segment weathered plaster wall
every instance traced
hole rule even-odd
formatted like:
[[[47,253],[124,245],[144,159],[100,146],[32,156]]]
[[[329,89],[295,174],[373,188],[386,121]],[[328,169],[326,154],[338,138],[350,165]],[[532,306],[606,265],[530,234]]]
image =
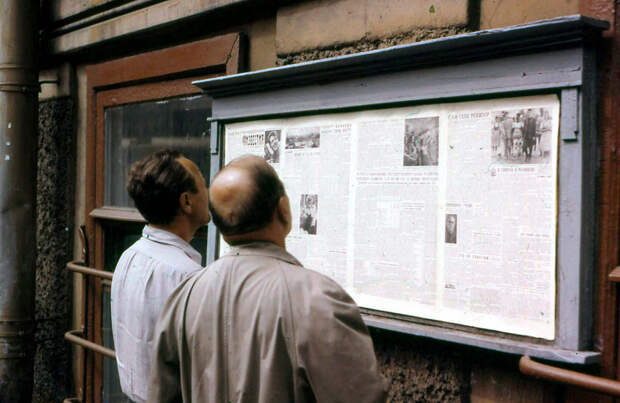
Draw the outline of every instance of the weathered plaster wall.
[[[470,31],[472,26],[477,24],[471,10],[470,2],[466,0],[426,0],[413,2],[400,0],[320,0],[292,5],[278,9],[276,25],[276,52],[278,57],[277,64],[282,65],[354,53],[457,34]]]
[[[64,333],[70,328],[72,308],[71,300],[72,290],[71,276],[65,266],[73,255],[73,208],[74,188],[73,183],[74,167],[74,134],[73,129],[74,107],[73,99],[69,97],[39,102],[39,126],[37,180],[37,237],[35,317],[35,354],[33,402],[60,402],[72,392],[71,351],[69,344],[64,339]]]
[[[471,368],[470,383],[471,390],[470,399],[472,403],[491,403],[499,401],[509,403],[549,402],[560,401],[561,388],[553,384],[540,381],[533,378],[521,375],[518,369],[518,357],[502,354],[469,350]]]
[[[50,13],[50,18],[56,20],[62,19],[91,10],[96,7],[101,7],[116,0],[72,0],[54,1],[44,0],[43,3],[49,3],[48,10]]]
[[[320,0],[318,1],[306,2],[278,9],[277,22],[276,48],[278,54],[296,53],[307,50],[355,42],[363,38],[374,39],[409,32],[413,29],[463,26],[467,24],[468,0],[422,0],[414,2],[399,0]]]
[[[276,58],[275,43],[275,33],[276,19],[275,15],[270,18],[261,19],[253,22],[246,28],[248,40],[248,70],[253,71],[274,67]]]
[[[146,7],[141,7],[133,10],[129,7],[116,6],[116,10],[127,10],[126,13],[99,21],[91,20],[95,23],[80,27],[76,27],[63,34],[51,38],[48,44],[51,52],[58,53],[70,52],[95,43],[162,25],[175,20],[194,17],[199,14],[212,11],[222,7],[244,2],[246,0],[168,0]],[[84,13],[94,12],[96,6],[111,2],[111,0],[64,0],[50,3],[50,21],[56,21]],[[148,2],[144,1],[134,0],[132,5],[137,7]],[[94,17],[102,17],[110,11],[105,11]],[[89,14],[82,17],[84,22],[88,22]]]
[[[480,29],[488,29],[520,24],[533,21],[561,16],[579,14],[579,0],[549,0],[545,1],[535,0],[480,0]]]

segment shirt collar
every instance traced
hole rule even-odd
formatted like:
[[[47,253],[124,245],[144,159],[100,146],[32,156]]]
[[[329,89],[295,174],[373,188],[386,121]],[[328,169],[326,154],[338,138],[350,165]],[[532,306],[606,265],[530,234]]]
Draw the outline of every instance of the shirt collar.
[[[277,245],[269,242],[264,242],[258,241],[232,246],[229,252],[224,256],[266,256],[285,261],[291,264],[299,266],[303,266],[295,257]]]
[[[170,245],[180,249],[189,257],[198,264],[201,264],[202,257],[199,252],[194,249],[190,244],[178,236],[168,231],[156,228],[146,224],[142,232],[142,238],[158,243]]]

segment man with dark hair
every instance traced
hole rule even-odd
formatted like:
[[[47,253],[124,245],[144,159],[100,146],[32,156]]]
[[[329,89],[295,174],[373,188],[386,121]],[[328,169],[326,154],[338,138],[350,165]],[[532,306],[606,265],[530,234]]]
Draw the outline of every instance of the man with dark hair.
[[[386,397],[386,383],[379,373],[371,339],[355,303],[344,290],[328,277],[302,267],[298,260],[285,251],[285,238],[290,231],[292,221],[289,200],[275,171],[265,160],[250,155],[233,160],[215,176],[210,191],[210,207],[214,222],[232,248],[230,252],[176,289],[168,300],[156,327],[153,364],[149,386],[149,402],[185,401],[190,402],[383,402]]]
[[[138,209],[148,223],[143,229],[142,237],[123,253],[117,264],[112,281],[111,298],[112,328],[121,388],[130,399],[136,402],[147,402],[147,385],[150,368],[154,326],[166,300],[174,288],[192,274],[201,269],[201,256],[189,243],[198,228],[209,222],[208,195],[205,180],[196,165],[176,151],[164,150],[150,155],[132,165],[129,174],[127,188]]]

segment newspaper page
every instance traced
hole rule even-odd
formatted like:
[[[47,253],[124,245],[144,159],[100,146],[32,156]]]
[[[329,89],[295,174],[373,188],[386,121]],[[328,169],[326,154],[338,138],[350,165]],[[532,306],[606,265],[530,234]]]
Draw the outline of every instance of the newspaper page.
[[[272,121],[259,123],[230,125],[226,126],[225,163],[246,153],[264,157],[275,168],[283,182],[290,201],[293,221],[291,233],[287,237],[287,249],[305,265],[330,277],[341,284],[346,284],[347,250],[347,233],[349,209],[348,200],[350,192],[349,185],[351,146],[351,123],[343,123],[338,119],[307,118],[302,120]]]
[[[429,318],[437,313],[437,297],[436,244],[438,193],[439,111],[436,107],[388,110],[361,117],[356,123],[357,151],[355,157],[357,161],[354,188],[356,202],[352,228],[353,242],[351,249],[354,257],[353,282],[348,289],[362,306]]]
[[[441,248],[438,269],[443,275],[442,301],[446,319],[451,322],[474,323],[479,327],[496,329],[511,333],[534,335],[553,340],[555,324],[555,276],[557,169],[557,142],[559,126],[559,103],[554,96],[521,99],[470,103],[464,108],[458,104],[446,109],[445,131],[446,139],[441,151],[444,162],[440,174],[440,222],[446,227],[436,242]]]
[[[559,102],[554,95],[539,96],[420,106],[228,124],[225,131],[225,163],[243,154],[259,155],[272,164],[284,182],[291,204],[293,227],[287,239],[287,249],[307,267],[331,277],[348,291],[360,306],[377,310],[552,340],[555,336],[555,270],[557,195],[557,148],[559,125]],[[220,254],[225,253],[226,243],[221,241]]]

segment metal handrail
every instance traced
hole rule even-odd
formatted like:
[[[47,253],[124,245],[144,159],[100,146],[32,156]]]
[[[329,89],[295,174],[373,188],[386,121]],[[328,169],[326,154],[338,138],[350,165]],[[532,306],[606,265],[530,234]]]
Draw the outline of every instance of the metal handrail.
[[[75,329],[65,333],[65,339],[73,343],[113,359],[116,359],[115,351],[81,337],[83,335],[83,331],[79,329]],[[69,262],[66,266],[68,270],[86,275],[89,275],[105,279],[112,280],[113,273],[106,271],[95,269],[91,267],[85,266],[76,262]]]
[[[108,271],[101,270],[95,269],[91,267],[85,266],[75,262],[70,262],[65,266],[71,271],[93,276],[110,280],[113,278],[113,273]]]
[[[576,371],[568,370],[540,363],[534,361],[528,356],[522,356],[519,362],[519,370],[524,374],[551,381],[568,384],[604,394],[620,397],[620,381],[613,380],[606,378],[584,374]]]
[[[113,359],[116,359],[115,351],[98,344],[92,342],[81,337],[79,337],[83,334],[80,329],[77,329],[66,332],[64,338],[73,343]]]

